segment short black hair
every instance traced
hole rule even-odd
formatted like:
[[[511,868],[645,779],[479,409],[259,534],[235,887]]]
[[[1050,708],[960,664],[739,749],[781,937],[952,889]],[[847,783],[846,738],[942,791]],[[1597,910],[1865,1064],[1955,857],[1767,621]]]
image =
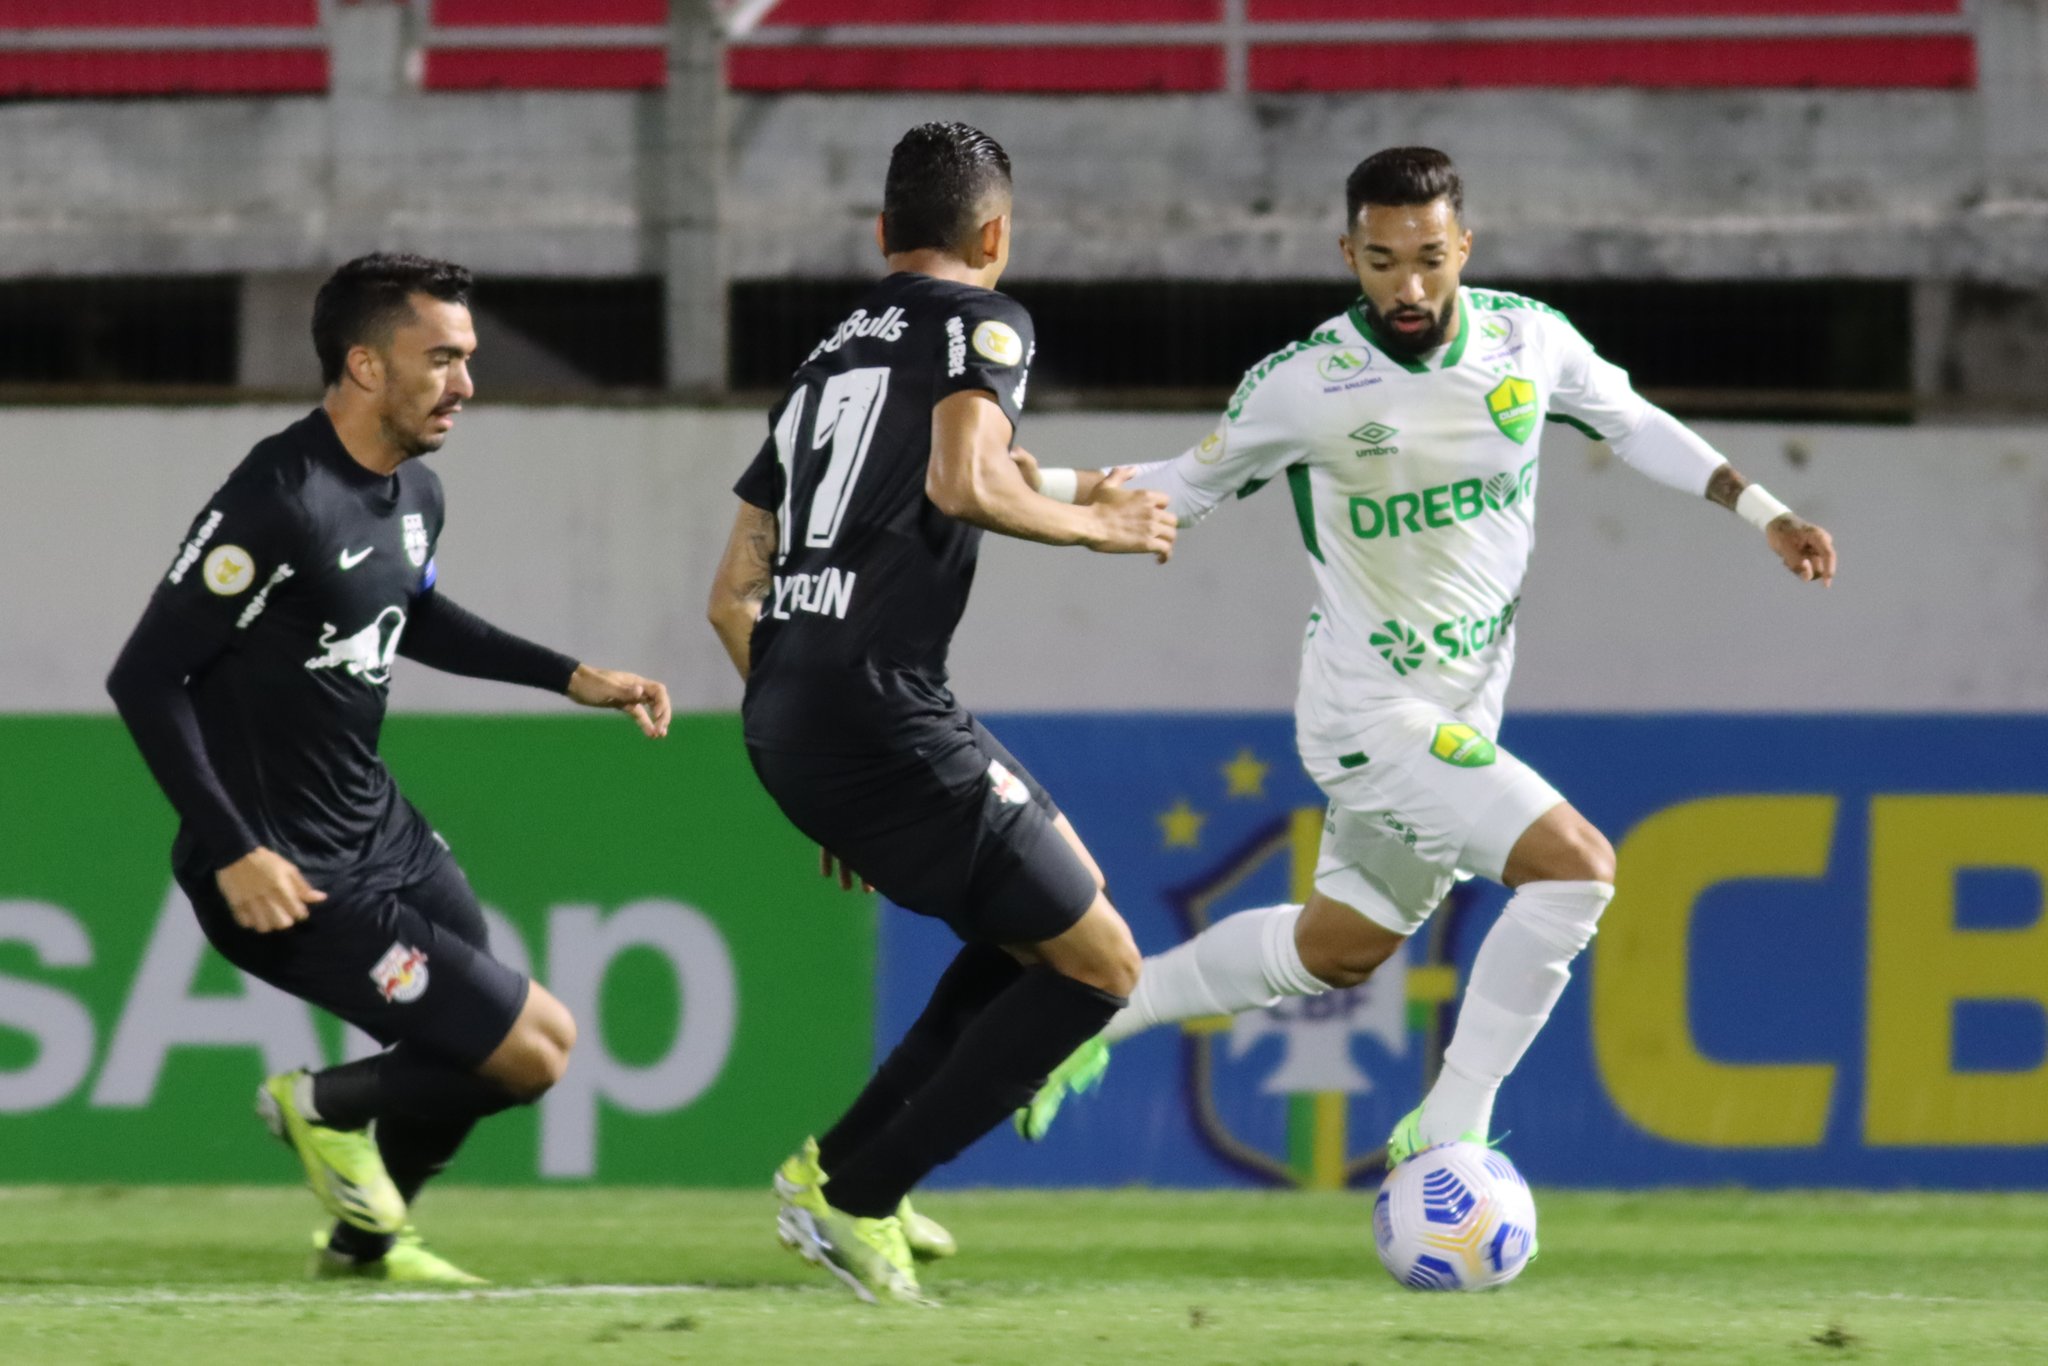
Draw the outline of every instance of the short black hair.
[[[339,267],[319,289],[313,308],[312,335],[324,385],[331,386],[341,379],[347,354],[354,346],[381,341],[412,315],[410,296],[421,293],[448,302],[466,305],[473,281],[470,271],[461,265],[408,253],[377,253],[356,258]]]
[[[1361,208],[1368,205],[1388,207],[1424,205],[1446,197],[1454,214],[1463,219],[1462,180],[1450,157],[1437,149],[1420,146],[1387,148],[1372,155],[1354,167],[1346,182],[1347,229],[1356,225]]]
[[[928,122],[909,129],[893,149],[885,183],[883,209],[884,251],[891,254],[927,248],[952,249],[961,246],[980,223],[979,212],[991,192],[1009,193],[1012,163],[999,142],[980,130],[959,122]]]

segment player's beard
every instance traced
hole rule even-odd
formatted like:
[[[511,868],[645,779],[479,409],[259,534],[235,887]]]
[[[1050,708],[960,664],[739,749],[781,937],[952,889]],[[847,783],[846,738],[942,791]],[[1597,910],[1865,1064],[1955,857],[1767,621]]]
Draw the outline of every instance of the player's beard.
[[[448,415],[448,411],[437,407],[420,422],[409,424],[387,413],[383,419],[384,432],[389,443],[410,459],[438,451],[446,441],[447,433],[424,430],[425,425],[440,417]]]
[[[1417,359],[1444,345],[1451,315],[1451,306],[1433,313],[1426,309],[1405,307],[1396,310],[1395,316],[1409,317],[1426,314],[1431,320],[1429,325],[1417,333],[1403,333],[1391,326],[1388,315],[1384,314],[1368,298],[1364,305],[1365,314],[1379,341],[1388,352],[1402,359]]]

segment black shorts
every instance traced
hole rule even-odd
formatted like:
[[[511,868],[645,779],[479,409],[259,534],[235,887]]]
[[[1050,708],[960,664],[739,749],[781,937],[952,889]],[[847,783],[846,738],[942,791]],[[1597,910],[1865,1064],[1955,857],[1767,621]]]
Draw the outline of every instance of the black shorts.
[[[979,722],[963,713],[957,723],[903,754],[878,757],[830,756],[748,747],[761,783],[797,828],[901,907],[945,921],[964,941],[1003,944],[1035,944],[1061,935],[1085,914],[1099,892],[1094,876],[1053,823],[1059,811],[1046,791]]]
[[[422,880],[393,891],[355,895],[329,886],[329,899],[311,906],[308,919],[287,930],[258,934],[237,925],[210,872],[180,869],[177,876],[209,941],[236,967],[294,996],[325,1009],[387,1045],[403,1040],[429,1049],[464,1069],[475,1069],[505,1040],[525,1003],[529,979],[490,956],[483,912],[465,876],[452,858],[442,858]]]

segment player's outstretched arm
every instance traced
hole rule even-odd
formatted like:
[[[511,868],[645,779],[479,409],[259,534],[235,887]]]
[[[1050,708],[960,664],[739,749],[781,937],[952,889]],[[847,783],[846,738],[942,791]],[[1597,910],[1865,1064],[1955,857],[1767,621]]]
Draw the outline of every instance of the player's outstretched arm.
[[[1052,545],[1079,545],[1106,553],[1150,553],[1162,563],[1170,558],[1176,527],[1163,495],[1121,487],[1124,476],[1104,476],[1085,506],[1059,501],[1035,491],[1011,453],[1012,424],[991,394],[976,390],[951,394],[934,406],[932,448],[926,476],[926,495],[945,514],[1001,534]]]
[[[672,711],[667,689],[661,682],[627,672],[578,664],[565,691],[574,702],[589,707],[619,710],[632,718],[648,738],[663,738],[668,732]]]
[[[1751,483],[1730,465],[1724,463],[1709,477],[1706,498],[1737,513],[1762,529],[1772,550],[1778,554],[1788,570],[1804,581],[1818,581],[1830,587],[1837,568],[1837,554],[1828,531],[1797,516],[1760,486]]]
[[[742,680],[749,675],[751,636],[773,583],[773,562],[779,535],[777,514],[742,500],[709,593],[706,615]]]

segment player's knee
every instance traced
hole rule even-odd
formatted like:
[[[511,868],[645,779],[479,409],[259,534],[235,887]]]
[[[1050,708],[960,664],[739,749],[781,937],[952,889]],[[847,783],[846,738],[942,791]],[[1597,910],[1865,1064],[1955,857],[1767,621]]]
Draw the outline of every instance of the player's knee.
[[[577,1036],[577,1025],[568,1009],[536,984],[515,1027],[487,1065],[487,1072],[523,1104],[536,1101],[559,1082],[566,1071]]]
[[[1587,881],[1613,884],[1616,872],[1616,853],[1607,838],[1589,822],[1579,818],[1554,831],[1532,852],[1515,860],[1520,876],[1513,879],[1511,886],[1534,881]]]
[[[1297,928],[1296,947],[1304,967],[1314,978],[1337,990],[1361,985],[1403,944],[1403,938],[1374,924],[1358,913],[1345,908],[1345,918],[1320,917],[1314,922],[1305,921]]]
[[[1588,881],[1613,884],[1616,874],[1616,855],[1610,841],[1595,827],[1587,822],[1580,822],[1574,832],[1565,857],[1569,871],[1563,872],[1557,880]]]

